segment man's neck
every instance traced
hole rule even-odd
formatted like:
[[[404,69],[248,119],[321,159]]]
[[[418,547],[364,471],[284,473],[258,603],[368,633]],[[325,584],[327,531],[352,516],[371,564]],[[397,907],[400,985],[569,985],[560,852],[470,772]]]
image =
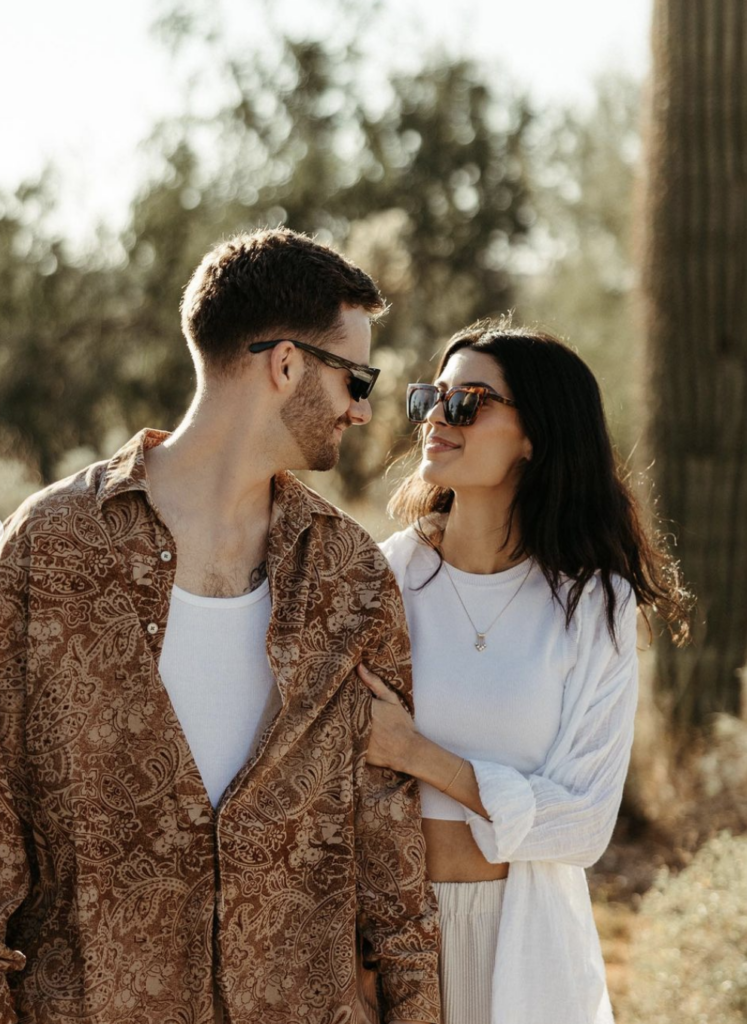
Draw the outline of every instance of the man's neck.
[[[245,462],[240,462],[230,453],[191,443],[193,439],[185,438],[173,447],[167,442],[146,452],[146,470],[153,503],[165,517],[172,516],[202,524],[206,530],[232,528],[251,519],[269,517],[274,472],[252,465],[252,446],[248,444]]]
[[[264,579],[272,501],[272,480],[277,468],[270,465],[264,455],[265,446],[226,429],[220,430],[206,418],[198,417],[181,427],[163,444],[147,451],[145,455],[151,501],[175,540],[177,551],[176,583],[185,590],[206,596],[229,597],[254,589]]]
[[[146,468],[153,502],[166,516],[171,508],[181,517],[222,528],[230,528],[269,513],[273,477],[280,467],[273,460],[270,446],[257,425],[245,422],[237,424],[230,411],[230,404],[221,402],[220,397],[200,387],[182,423],[163,444],[146,452]]]

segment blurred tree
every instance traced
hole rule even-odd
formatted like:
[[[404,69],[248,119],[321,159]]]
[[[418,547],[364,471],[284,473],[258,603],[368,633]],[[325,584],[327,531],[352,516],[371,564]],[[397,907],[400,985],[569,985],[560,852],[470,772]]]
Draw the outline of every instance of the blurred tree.
[[[179,304],[182,291],[201,256],[220,235],[220,228],[213,234],[209,211],[193,203],[190,188],[196,160],[187,143],[177,142],[165,161],[166,165],[160,180],[146,188],[133,204],[130,226],[123,237],[129,260],[124,274],[131,297],[128,328],[133,344],[127,353],[122,355],[112,387],[121,419],[130,434],[147,424],[173,430],[183,415],[194,385],[193,365],[180,330]]]
[[[534,118],[524,97],[497,70],[454,58],[431,59],[405,72],[385,73],[359,50],[359,41],[375,34],[375,5],[326,0],[337,13],[334,32],[322,40],[286,38],[276,30],[268,41],[238,38],[221,22],[220,7],[199,0],[169,1],[156,28],[184,85],[183,113],[155,127],[147,146],[152,174],[132,204],[131,221],[120,239],[102,238],[102,250],[72,260],[61,241],[44,233],[41,205],[55,202],[51,182],[18,194],[2,211],[0,395],[0,432],[16,446],[22,439],[29,459],[48,481],[64,452],[81,444],[106,445],[105,428],[174,427],[190,399],[194,372],[179,327],[178,306],[183,286],[210,244],[237,230],[284,223],[341,247],[379,281],[393,308],[375,338],[373,361],[382,368],[371,426],[346,436],[340,471],[314,483],[346,502],[377,485],[388,452],[403,448],[409,429],[402,411],[402,382],[432,375],[432,359],[450,334],[475,318],[502,312],[516,300],[515,282],[544,269],[542,288],[521,288],[521,315],[565,321],[586,355],[587,340],[610,382],[629,380],[629,340],[623,327],[605,321],[619,316],[627,286],[623,216],[609,213],[629,191],[631,90],[609,86],[590,118]],[[273,8],[257,0],[252,9],[271,20]]]
[[[570,340],[595,373],[604,393],[609,423],[618,446],[626,457],[641,439],[640,385],[643,344],[634,303],[635,270],[631,242],[632,209],[640,149],[640,83],[629,74],[613,68],[597,78],[593,103],[589,107],[546,110],[532,125],[528,141],[529,169],[537,219],[526,245],[518,247],[513,258],[517,316],[520,321],[537,321]]]
[[[173,6],[157,25],[162,39],[176,55],[186,52],[200,33],[200,67],[186,95],[184,115],[158,127],[150,144],[164,171],[135,203],[130,238],[132,274],[142,298],[133,326],[139,342],[127,367],[122,395],[124,413],[133,426],[149,416],[170,426],[188,398],[191,375],[176,316],[179,293],[210,241],[240,228],[283,223],[346,249],[379,279],[396,307],[377,335],[376,360],[399,376],[431,372],[426,363],[445,336],[477,316],[501,310],[509,303],[510,279],[506,267],[514,241],[525,234],[533,218],[525,174],[522,140],[530,119],[525,101],[505,87],[500,93],[483,70],[467,61],[435,61],[414,74],[392,77],[386,109],[371,111],[364,95],[365,70],[354,42],[280,39],[267,54],[230,41],[202,4]],[[381,386],[377,392],[377,428],[349,435],[337,478],[349,498],[379,474],[397,428],[405,430],[400,394]],[[377,252],[375,266],[368,258],[373,247]]]
[[[20,455],[31,464],[44,484],[54,479],[56,462],[70,449],[85,444],[97,448],[113,409],[108,387],[125,346],[127,302],[110,270],[79,267],[69,256],[61,240],[45,232],[45,220],[56,199],[55,182],[48,172],[38,183],[21,186],[13,196],[0,197],[0,447],[5,454]]]
[[[654,11],[654,67],[649,112],[643,289],[646,303],[652,393],[651,438],[662,508],[676,526],[683,569],[699,600],[696,642],[691,648],[678,652],[662,641],[657,652],[659,681],[671,702],[672,720],[682,728],[704,725],[713,711],[741,712],[741,670],[747,641],[747,282],[747,196],[745,189],[747,162],[747,10],[741,0],[692,3],[687,0],[656,0]]]
[[[351,436],[341,469],[353,492],[364,480],[356,466],[370,467],[375,452],[374,474],[379,470],[394,439],[396,452],[410,432],[402,411],[402,379],[430,378],[434,371],[432,360],[448,336],[475,319],[504,311],[512,302],[512,282],[508,267],[514,247],[525,237],[534,218],[525,169],[524,137],[531,120],[526,99],[514,95],[499,79],[470,62],[433,63],[414,76],[398,76],[392,81],[393,99],[384,116],[367,126],[370,149],[382,166],[380,181],[371,183],[364,177],[349,193],[345,211],[358,229],[342,241],[345,248],[355,241],[361,263],[378,275],[394,308],[380,331],[376,354],[393,364],[395,386],[380,399],[381,421],[389,424],[387,444],[374,447],[361,431]],[[377,261],[365,255],[367,224],[374,230],[388,224],[392,245],[387,252],[380,229],[376,237],[379,247]],[[400,268],[399,275],[386,270],[386,263]]]

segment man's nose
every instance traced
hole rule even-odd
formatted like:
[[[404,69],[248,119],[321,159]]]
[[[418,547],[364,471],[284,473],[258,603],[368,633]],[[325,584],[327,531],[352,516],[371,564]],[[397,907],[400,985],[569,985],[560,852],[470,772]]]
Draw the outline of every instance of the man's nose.
[[[371,402],[367,399],[363,399],[356,401],[351,399],[349,410],[349,417],[352,423],[356,425],[365,425],[371,420],[372,414]]]

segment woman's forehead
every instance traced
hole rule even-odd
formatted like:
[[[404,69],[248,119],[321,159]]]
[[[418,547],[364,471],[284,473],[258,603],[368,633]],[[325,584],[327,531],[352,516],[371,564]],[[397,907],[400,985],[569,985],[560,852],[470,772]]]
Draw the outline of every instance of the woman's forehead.
[[[438,378],[438,382],[452,386],[457,384],[482,382],[498,389],[505,384],[505,379],[499,365],[491,355],[470,349],[461,349],[450,358]]]

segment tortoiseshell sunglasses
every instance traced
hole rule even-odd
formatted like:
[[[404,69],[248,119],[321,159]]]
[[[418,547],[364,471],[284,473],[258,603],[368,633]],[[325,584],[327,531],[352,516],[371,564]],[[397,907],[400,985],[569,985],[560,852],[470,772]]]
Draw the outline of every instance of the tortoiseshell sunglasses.
[[[511,407],[516,407],[516,403],[500,395],[488,387],[481,385],[457,385],[445,391],[432,384],[411,383],[407,389],[407,416],[410,421],[419,424],[424,423],[432,410],[439,402],[443,402],[444,418],[447,424],[451,426],[464,427],[472,424],[485,401],[490,399]]]

